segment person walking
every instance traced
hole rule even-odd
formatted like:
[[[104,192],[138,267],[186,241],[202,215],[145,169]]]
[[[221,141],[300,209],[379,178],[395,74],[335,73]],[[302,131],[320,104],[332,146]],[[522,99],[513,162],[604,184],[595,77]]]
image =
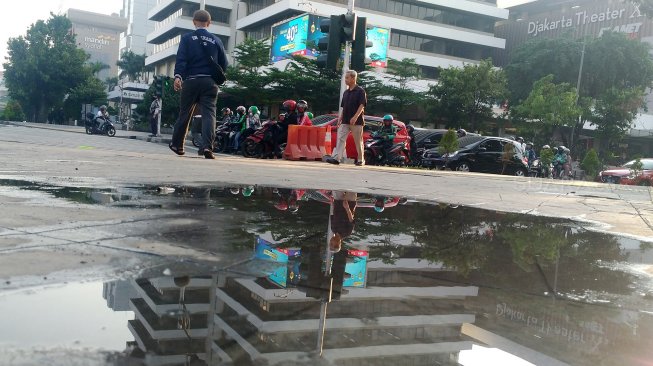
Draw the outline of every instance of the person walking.
[[[151,132],[150,137],[158,137],[158,119],[161,112],[161,101],[159,95],[155,95],[152,102],[150,106],[150,122]]]
[[[179,116],[174,126],[172,140],[168,147],[178,155],[184,155],[184,143],[189,125],[198,108],[202,117],[202,139],[200,150],[206,159],[216,159],[212,152],[215,136],[216,114],[216,106],[218,91],[218,85],[211,77],[214,66],[210,63],[215,62],[225,71],[228,65],[222,40],[207,31],[211,21],[210,13],[204,10],[197,10],[193,15],[193,23],[196,28],[194,32],[187,33],[181,37],[177,54],[175,68],[174,91],[181,91]]]
[[[344,158],[347,138],[351,131],[358,155],[355,165],[360,166],[365,165],[363,145],[364,110],[367,103],[366,91],[357,84],[357,72],[353,70],[348,70],[345,74],[345,82],[347,89],[343,94],[341,105],[342,109],[338,118],[338,130],[336,146],[334,154],[325,160],[332,164],[338,164]]]

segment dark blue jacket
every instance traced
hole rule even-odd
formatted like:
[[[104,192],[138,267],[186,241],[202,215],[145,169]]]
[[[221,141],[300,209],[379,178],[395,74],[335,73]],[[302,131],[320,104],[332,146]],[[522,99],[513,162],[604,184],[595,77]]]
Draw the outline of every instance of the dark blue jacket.
[[[209,51],[208,54],[222,67],[225,72],[228,64],[223,44],[219,38],[202,28],[196,31],[185,34],[181,38],[177,54],[174,73],[175,77],[179,76],[184,80],[190,77],[203,76],[210,76],[212,69],[205,53],[201,47],[207,47]]]

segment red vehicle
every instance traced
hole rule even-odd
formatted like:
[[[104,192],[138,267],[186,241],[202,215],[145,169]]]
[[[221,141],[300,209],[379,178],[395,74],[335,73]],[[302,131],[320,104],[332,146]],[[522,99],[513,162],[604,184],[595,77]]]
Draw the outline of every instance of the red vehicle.
[[[335,127],[337,124],[337,115],[333,114],[316,116],[313,120],[313,126],[333,126],[331,141],[333,149],[335,149],[337,140],[337,130]],[[383,119],[380,117],[365,115],[364,118],[365,123],[363,135],[363,140],[364,142],[372,138],[372,133],[380,129],[383,124]],[[395,119],[393,123],[397,128],[397,133],[393,141],[396,144],[404,142],[409,149],[410,139],[405,124]],[[347,137],[346,150],[347,158],[357,159],[358,157],[355,145],[351,134]]]
[[[636,185],[648,185],[650,186],[653,181],[653,159],[649,158],[645,159],[640,159],[643,165],[641,174],[637,176],[632,176],[632,167],[635,162],[634,160],[627,163],[620,167],[606,170],[599,172],[598,180],[605,183]]]

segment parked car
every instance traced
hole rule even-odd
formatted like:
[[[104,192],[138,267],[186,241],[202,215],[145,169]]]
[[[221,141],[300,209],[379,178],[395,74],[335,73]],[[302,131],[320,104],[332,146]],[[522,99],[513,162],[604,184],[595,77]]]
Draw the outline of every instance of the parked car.
[[[335,150],[337,138],[337,130],[335,127],[337,124],[337,115],[333,114],[317,116],[313,120],[314,126],[332,126],[332,135],[331,140],[332,146]],[[365,115],[364,117],[365,125],[363,131],[363,141],[365,141],[372,138],[372,133],[379,130],[383,123],[382,117],[380,117]],[[392,123],[397,127],[397,133],[393,141],[396,144],[404,141],[408,147],[410,141],[405,124],[402,122],[396,120]],[[357,159],[358,157],[355,145],[354,146],[353,136],[350,134],[347,139],[346,148],[347,157]]]
[[[423,165],[438,168],[447,168],[453,170],[467,172],[476,172],[498,174],[507,174],[519,176],[526,176],[528,173],[528,167],[521,144],[515,141],[504,138],[496,137],[474,136],[467,136],[459,139],[459,150],[441,156],[436,149],[432,149],[425,152],[423,159]]]
[[[637,185],[651,185],[651,176],[653,176],[653,158],[648,158],[644,159],[640,159],[643,165],[643,170],[641,176],[632,176],[632,167],[635,162],[635,160],[628,162],[621,167],[614,168],[606,170],[600,172],[597,179],[601,182],[605,183]]]

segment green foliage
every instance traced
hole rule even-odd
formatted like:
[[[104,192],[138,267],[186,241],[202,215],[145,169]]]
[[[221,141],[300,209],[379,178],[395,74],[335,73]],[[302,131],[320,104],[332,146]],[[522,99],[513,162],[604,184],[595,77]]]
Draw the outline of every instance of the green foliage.
[[[637,157],[635,161],[632,165],[630,169],[632,175],[637,176],[641,174],[643,170],[643,162],[641,161],[641,157]]]
[[[551,83],[576,85],[578,80],[583,44],[585,44],[585,54],[579,94],[580,98],[579,104],[583,111],[583,119],[573,126],[577,135],[582,130],[585,120],[589,120],[596,125],[599,132],[610,140],[619,139],[627,130],[636,114],[637,109],[641,107],[643,91],[653,83],[653,60],[649,57],[649,44],[628,38],[622,34],[607,32],[597,39],[579,40],[568,38],[547,39],[543,38],[535,39],[520,46],[514,53],[510,64],[505,69],[507,73],[512,105],[516,107],[524,102],[530,94],[532,84],[548,75],[553,75]],[[579,140],[572,135],[574,141]]]
[[[236,61],[236,68],[249,74],[257,73],[261,67],[266,66],[270,64],[270,47],[265,39],[263,40],[256,40],[248,37],[244,42],[235,47],[234,53],[234,57]]]
[[[5,71],[4,77],[10,96],[22,105],[27,115],[28,119],[36,121],[45,121],[49,111],[62,106],[65,96],[72,89],[85,82],[91,73],[89,67],[85,64],[89,56],[82,50],[77,48],[74,35],[71,31],[71,21],[65,15],[56,15],[52,14],[47,21],[40,20],[30,26],[25,36],[10,38],[8,42],[8,53],[7,62],[3,64]]]
[[[388,62],[387,75],[394,84],[381,84],[377,95],[374,90],[365,89],[368,93],[368,104],[370,95],[374,95],[385,96],[376,100],[376,106],[381,114],[392,113],[402,120],[408,119],[407,113],[410,109],[414,109],[422,103],[425,98],[423,94],[413,90],[410,82],[417,80],[420,76],[420,67],[413,58],[405,58],[401,60],[389,59]]]
[[[483,122],[493,118],[493,105],[505,98],[507,93],[506,80],[504,72],[493,67],[491,60],[485,60],[478,64],[467,64],[462,68],[449,68],[441,71],[439,83],[430,89],[429,94],[433,101],[434,107],[431,112],[447,119],[449,127],[463,127],[475,131],[482,127]]]
[[[106,85],[107,90],[112,91],[117,85],[118,87],[119,78],[117,77],[109,77],[104,81]]]
[[[564,232],[566,228],[562,227],[534,226],[517,222],[510,225],[506,225],[499,230],[497,236],[510,246],[512,253],[512,259],[523,271],[530,272],[535,269],[535,264],[554,261],[558,254],[559,249],[568,245],[568,239]]]
[[[179,112],[179,94],[174,91],[173,83],[164,83],[164,91],[162,101],[161,124],[162,127],[171,126],[176,122]],[[137,106],[135,110],[137,116],[134,116],[137,124],[146,125],[149,123],[149,109],[154,97],[156,94],[156,89],[153,82],[146,92],[143,100]]]
[[[10,99],[7,103],[5,107],[4,112],[3,119],[9,121],[21,121],[25,120],[25,115],[19,102],[15,100]]]
[[[548,148],[550,149],[542,149],[539,154],[540,158],[541,165],[546,166],[547,166],[553,162],[555,155],[552,149]]]
[[[601,168],[601,163],[598,156],[596,150],[592,148],[586,154],[584,158],[581,163],[581,168],[585,171],[586,175],[593,178],[597,175]]]
[[[138,80],[145,72],[153,71],[153,66],[145,67],[145,55],[138,55],[131,51],[124,51],[121,55],[120,60],[117,61],[116,64],[121,70],[120,77],[126,77],[132,81]]]
[[[64,103],[64,107],[66,116],[75,119],[80,119],[80,109],[82,104],[90,104],[97,105],[106,104],[107,97],[106,88],[106,84],[101,81],[94,76],[89,76],[84,82],[79,84],[70,90],[68,97]]]
[[[443,136],[439,144],[438,148],[438,152],[442,155],[452,153],[458,150],[459,146],[457,133],[453,129],[449,129]]]

